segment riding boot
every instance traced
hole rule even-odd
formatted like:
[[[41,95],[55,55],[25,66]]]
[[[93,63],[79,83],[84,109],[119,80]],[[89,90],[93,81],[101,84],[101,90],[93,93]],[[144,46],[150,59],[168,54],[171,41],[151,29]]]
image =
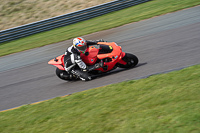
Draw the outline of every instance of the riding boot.
[[[80,79],[84,81],[88,81],[92,79],[90,75],[86,72],[82,71],[78,69],[74,69],[76,70],[71,70],[71,73],[75,75],[80,78]]]

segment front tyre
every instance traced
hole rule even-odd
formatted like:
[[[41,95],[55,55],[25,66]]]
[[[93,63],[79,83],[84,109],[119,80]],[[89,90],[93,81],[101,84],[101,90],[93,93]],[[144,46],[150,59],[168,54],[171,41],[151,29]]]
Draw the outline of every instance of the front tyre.
[[[122,68],[129,68],[134,67],[138,64],[139,60],[138,59],[135,55],[128,53],[126,53],[124,57],[123,56],[122,60],[128,63],[125,65],[121,64],[117,65]]]

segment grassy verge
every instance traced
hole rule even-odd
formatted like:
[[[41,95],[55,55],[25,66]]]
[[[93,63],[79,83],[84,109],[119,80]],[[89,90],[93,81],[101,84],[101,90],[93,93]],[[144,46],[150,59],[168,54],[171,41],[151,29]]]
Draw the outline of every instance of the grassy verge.
[[[152,76],[148,78],[139,80],[134,80],[120,83],[76,93],[67,97],[60,97],[34,105],[26,105],[12,111],[0,112],[0,132],[3,133],[13,132],[28,133],[26,132],[61,133],[65,132],[72,133],[102,133],[106,132],[117,133],[148,132],[172,132],[172,133],[176,132],[185,133],[192,132],[196,133],[200,132],[200,65],[196,65],[179,71],[175,71],[167,74],[163,74]]]
[[[102,16],[86,21],[78,23],[64,27],[41,33],[24,38],[14,41],[6,43],[1,44],[0,47],[0,56],[8,55],[9,54],[19,52],[25,50],[43,46],[49,44],[50,44],[68,39],[79,36],[111,28],[123,25],[128,23],[135,22],[155,16],[187,8],[200,4],[199,0],[154,0],[149,2],[135,6],[119,11],[115,12]]]

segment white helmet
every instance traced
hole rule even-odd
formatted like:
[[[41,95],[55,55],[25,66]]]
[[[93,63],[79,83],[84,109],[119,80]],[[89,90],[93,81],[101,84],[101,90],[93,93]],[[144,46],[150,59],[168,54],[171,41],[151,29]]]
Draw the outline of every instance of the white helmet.
[[[73,44],[74,48],[78,50],[80,52],[84,53],[86,51],[87,47],[86,41],[81,37],[78,37],[73,39]]]

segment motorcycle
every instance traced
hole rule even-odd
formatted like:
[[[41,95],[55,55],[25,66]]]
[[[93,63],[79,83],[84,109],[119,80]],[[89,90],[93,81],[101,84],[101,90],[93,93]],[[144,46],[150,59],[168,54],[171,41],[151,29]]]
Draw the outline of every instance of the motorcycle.
[[[122,52],[122,50],[121,46],[119,46],[114,42],[98,42],[97,44],[88,46],[88,47],[84,54],[82,53],[80,54],[81,58],[86,65],[90,66],[94,65],[102,60],[103,60],[104,64],[103,67],[98,68],[94,70],[87,72],[91,75],[97,75],[101,73],[105,73],[112,70],[116,69],[117,67],[122,68],[130,68],[135,67],[138,63],[138,57],[133,54]],[[57,67],[56,70],[56,74],[60,79],[65,80],[71,81],[72,80],[79,79],[80,77],[76,75],[72,74],[69,74],[69,73],[65,71],[64,66],[64,54],[63,54],[49,61],[48,63]],[[78,67],[76,65],[72,67]]]

